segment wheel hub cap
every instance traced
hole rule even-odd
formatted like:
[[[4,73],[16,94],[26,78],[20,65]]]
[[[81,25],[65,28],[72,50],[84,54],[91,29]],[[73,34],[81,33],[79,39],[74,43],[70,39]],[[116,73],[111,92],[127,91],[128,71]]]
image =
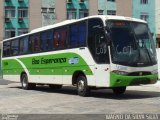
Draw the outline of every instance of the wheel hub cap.
[[[24,87],[26,87],[27,83],[27,82],[26,78],[23,78],[22,85]]]
[[[80,80],[78,83],[78,89],[79,91],[83,91],[84,89],[84,81]]]

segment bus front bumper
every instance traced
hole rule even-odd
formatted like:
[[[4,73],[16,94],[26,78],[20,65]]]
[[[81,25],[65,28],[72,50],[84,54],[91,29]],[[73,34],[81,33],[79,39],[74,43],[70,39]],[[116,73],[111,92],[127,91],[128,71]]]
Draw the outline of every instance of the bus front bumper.
[[[110,78],[110,87],[115,87],[130,86],[134,86],[146,84],[155,84],[157,82],[158,78],[158,74],[149,75],[141,76],[131,76],[119,75],[112,72],[111,71]]]

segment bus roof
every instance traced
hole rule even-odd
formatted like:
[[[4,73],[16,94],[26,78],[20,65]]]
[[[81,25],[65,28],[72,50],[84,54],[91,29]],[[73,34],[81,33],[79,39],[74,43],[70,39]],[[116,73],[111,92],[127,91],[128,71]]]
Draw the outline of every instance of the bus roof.
[[[109,15],[93,15],[95,16],[91,16],[79,19],[66,20],[62,22],[51,25],[50,25],[43,27],[37,28],[26,34],[25,34],[11,38],[3,40],[6,41],[21,37],[35,33],[43,31],[54,28],[69,24],[78,22],[80,21],[89,19],[94,18],[100,18],[105,21],[106,20],[120,20],[133,21],[138,22],[147,23],[146,21],[134,18],[121,16]]]

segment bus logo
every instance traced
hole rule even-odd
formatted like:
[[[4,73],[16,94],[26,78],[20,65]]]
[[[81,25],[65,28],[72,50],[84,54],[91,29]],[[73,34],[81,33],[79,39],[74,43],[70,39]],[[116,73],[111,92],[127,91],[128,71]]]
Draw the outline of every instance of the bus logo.
[[[78,64],[79,62],[79,58],[77,57],[72,57],[74,58],[69,58],[69,64]]]

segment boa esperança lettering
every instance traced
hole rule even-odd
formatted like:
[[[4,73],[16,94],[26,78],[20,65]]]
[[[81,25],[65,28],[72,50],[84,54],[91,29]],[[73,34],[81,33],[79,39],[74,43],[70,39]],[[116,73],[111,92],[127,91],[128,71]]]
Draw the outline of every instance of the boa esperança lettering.
[[[32,60],[32,64],[47,64],[60,63],[66,63],[67,59],[65,58],[57,58],[47,59],[43,58],[39,59],[33,58]]]

